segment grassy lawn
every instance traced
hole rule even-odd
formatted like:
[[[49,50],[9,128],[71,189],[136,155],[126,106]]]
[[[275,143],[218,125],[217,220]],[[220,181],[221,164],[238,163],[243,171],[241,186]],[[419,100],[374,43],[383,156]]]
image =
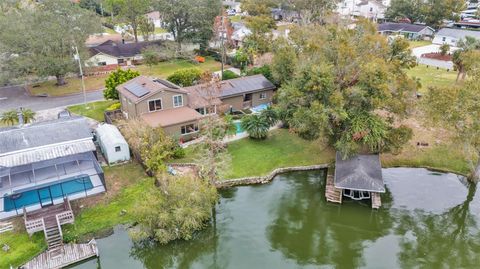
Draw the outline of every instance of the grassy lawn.
[[[104,112],[108,107],[114,103],[119,102],[117,101],[112,100],[109,100],[105,101],[99,101],[95,102],[87,103],[87,107],[83,104],[66,107],[71,112],[75,114],[80,115],[94,119],[98,121],[104,121]]]
[[[46,93],[50,96],[61,96],[80,93],[82,92],[81,79],[77,78],[66,78],[67,84],[62,86],[56,86],[56,80],[52,80],[40,83],[35,84],[28,86],[29,90],[33,95],[44,94]],[[104,88],[105,80],[107,76],[105,75],[101,75],[97,76],[85,77],[85,87],[87,91],[91,91],[98,90]]]
[[[165,62],[160,63],[151,67],[144,65],[139,65],[136,69],[143,75],[160,77],[161,78],[165,78],[172,74],[179,69],[197,67],[205,71],[217,71],[221,69],[221,63],[216,61],[211,57],[206,57],[206,61],[203,63],[196,64],[186,60],[177,60]]]
[[[407,70],[407,74],[413,77],[419,78],[422,85],[421,91],[425,91],[431,86],[436,86],[440,87],[451,86],[456,84],[456,79],[457,73],[452,70],[448,71],[444,69],[437,69],[434,67],[429,67],[421,64],[411,69]]]
[[[161,34],[169,32],[165,29],[161,28],[160,28],[155,28],[154,34]]]
[[[255,140],[247,138],[232,142],[228,144],[228,150],[232,158],[232,164],[231,171],[228,173],[227,178],[237,178],[251,176],[265,175],[277,168],[290,166],[309,165],[327,163],[334,161],[334,152],[330,147],[326,147],[324,143],[317,141],[310,141],[304,140],[284,129],[279,129],[271,132],[269,137],[265,140]],[[190,162],[195,158],[195,147],[188,147],[186,155],[190,157],[181,161]]]
[[[75,223],[72,225],[67,225],[63,226],[64,240],[68,242],[80,239],[91,239],[92,234],[115,226],[119,224],[130,223],[132,220],[132,212],[137,202],[142,199],[142,194],[153,186],[153,179],[146,176],[145,172],[139,164],[133,162],[125,165],[104,168],[108,191],[105,195],[91,197],[87,199],[72,201],[72,205],[75,211]],[[16,267],[26,262],[46,249],[46,245],[43,233],[38,232],[30,239],[23,228],[12,232],[0,234],[0,246],[7,244],[10,246],[10,250],[7,254],[2,251],[0,258],[0,268],[9,268],[10,265]],[[23,223],[21,218],[17,218],[19,224],[16,226],[21,227]],[[120,214],[121,210],[126,210],[126,214]],[[81,204],[84,208],[79,210]]]
[[[410,45],[410,47],[411,49],[424,46],[431,45],[432,43],[431,41],[421,40],[419,41],[409,41]]]
[[[235,15],[233,16],[229,16],[229,18],[232,23],[235,22],[241,22],[242,20],[242,16],[240,15]]]

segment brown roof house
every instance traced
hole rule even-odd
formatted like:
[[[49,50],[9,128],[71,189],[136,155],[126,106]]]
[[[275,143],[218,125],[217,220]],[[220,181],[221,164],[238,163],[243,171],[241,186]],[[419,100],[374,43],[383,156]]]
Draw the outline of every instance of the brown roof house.
[[[91,57],[85,62],[88,67],[114,66],[123,65],[131,65],[135,61],[139,61],[143,59],[142,50],[149,46],[153,46],[162,44],[159,41],[149,42],[127,43],[119,42],[112,40],[106,40],[105,42],[97,46],[91,47],[89,48]]]
[[[212,93],[206,90],[205,84],[182,88],[165,80],[139,76],[117,87],[121,104],[121,109],[126,118],[140,117],[152,127],[162,127],[167,134],[186,140],[196,136],[199,129],[199,122],[204,116],[229,111],[259,107],[271,103],[275,88],[273,84],[262,75],[255,75],[221,82],[221,86],[217,93]]]

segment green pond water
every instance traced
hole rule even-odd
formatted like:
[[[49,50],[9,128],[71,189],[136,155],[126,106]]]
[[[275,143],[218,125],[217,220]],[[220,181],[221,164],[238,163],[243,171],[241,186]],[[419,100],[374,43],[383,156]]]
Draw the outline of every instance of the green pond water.
[[[423,169],[396,168],[382,170],[388,191],[382,197],[383,207],[379,210],[371,210],[370,204],[347,200],[341,205],[327,203],[324,196],[325,184],[325,171],[291,173],[277,176],[271,184],[239,187],[223,191],[211,226],[198,234],[192,241],[181,241],[162,246],[154,244],[133,244],[124,228],[116,228],[113,235],[97,240],[101,257],[79,265],[75,268],[219,268],[440,268],[480,268],[480,200],[473,185],[468,185],[461,177],[451,174],[436,173]]]

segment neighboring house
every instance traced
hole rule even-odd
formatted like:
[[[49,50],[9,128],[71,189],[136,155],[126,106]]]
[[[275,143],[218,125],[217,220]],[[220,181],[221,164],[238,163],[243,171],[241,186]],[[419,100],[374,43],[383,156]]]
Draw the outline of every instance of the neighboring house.
[[[93,136],[85,119],[81,117],[70,117],[56,120],[42,122],[16,127],[0,129],[0,219],[23,214],[23,207],[28,213],[51,205],[63,203],[66,196],[71,200],[86,197],[106,191],[103,172],[96,158],[96,148],[92,140]]]
[[[86,59],[86,64],[88,67],[103,66],[111,66],[132,65],[133,61],[138,61],[143,59],[142,54],[143,49],[149,46],[156,45],[160,45],[159,41],[151,42],[125,43],[119,43],[108,41],[100,45],[90,48],[91,56],[87,61]]]
[[[146,14],[145,15],[151,23],[153,23],[156,28],[160,28],[162,27],[162,23],[159,11],[153,11]]]
[[[121,35],[119,34],[115,34],[101,33],[103,34],[99,34],[91,35],[89,36],[85,43],[86,47],[95,47],[103,44],[107,42],[122,43],[123,43],[123,39]]]
[[[278,21],[297,22],[300,20],[300,15],[296,11],[281,9],[283,8],[272,8],[271,11],[272,16],[274,20]]]
[[[390,0],[369,0],[371,1],[363,0],[343,0],[338,3],[337,6],[336,12],[340,15],[344,17],[364,17],[374,21],[381,20],[385,18],[384,14],[385,14],[387,8],[390,4]]]
[[[435,33],[434,29],[428,26],[404,23],[399,23],[387,22],[378,25],[378,32],[384,35],[402,35],[407,38],[412,40],[427,39],[431,39]]]
[[[244,39],[248,36],[252,34],[252,32],[244,23],[238,22],[234,22],[233,24],[232,22],[233,32],[231,38],[236,48],[237,47],[241,47],[243,44]]]
[[[242,12],[241,8],[241,4],[240,2],[232,1],[222,1],[222,5],[228,9],[228,10],[233,11],[236,13],[240,13]]]
[[[472,37],[478,40],[480,40],[480,31],[465,30],[461,29],[447,28],[443,28],[437,32],[432,42],[434,44],[440,45],[445,44],[456,47],[457,46],[459,41],[464,39],[468,36]]]
[[[162,127],[167,134],[187,140],[193,137],[199,130],[199,121],[206,115],[225,112],[229,110],[240,110],[270,103],[274,94],[275,86],[262,75],[244,77],[221,82],[221,90],[209,97],[202,85],[183,88],[161,79],[154,79],[143,76],[137,77],[117,87],[121,104],[122,111],[127,118],[139,117],[152,127]]]

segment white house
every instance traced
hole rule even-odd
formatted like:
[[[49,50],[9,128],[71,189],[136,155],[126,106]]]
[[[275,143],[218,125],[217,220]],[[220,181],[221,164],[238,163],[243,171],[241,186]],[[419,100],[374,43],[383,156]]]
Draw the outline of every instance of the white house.
[[[240,2],[232,1],[222,1],[222,5],[228,9],[229,10],[235,11],[237,13],[241,13],[241,4]]]
[[[480,31],[474,31],[461,29],[447,28],[443,28],[437,32],[432,42],[434,44],[440,45],[445,44],[456,47],[457,46],[459,41],[466,38],[468,36],[472,37],[478,40],[480,40]]]
[[[101,66],[124,65],[132,65],[134,61],[142,60],[142,50],[149,46],[160,45],[159,41],[150,42],[128,43],[118,43],[109,41],[102,44],[98,46],[90,48],[91,56],[86,62],[86,65],[90,67]]]
[[[150,22],[154,24],[156,28],[161,28],[162,24],[161,26],[162,23],[159,11],[153,11],[146,14],[145,15],[149,20]]]
[[[384,15],[387,8],[390,4],[390,0],[343,0],[338,3],[337,6],[336,12],[340,15],[344,17],[364,17],[375,21],[379,19],[384,19]]]
[[[111,164],[130,160],[130,154],[129,147],[126,141],[122,135],[119,131],[114,125],[108,124],[101,124],[96,130],[97,139],[103,154],[107,160],[108,164]]]

